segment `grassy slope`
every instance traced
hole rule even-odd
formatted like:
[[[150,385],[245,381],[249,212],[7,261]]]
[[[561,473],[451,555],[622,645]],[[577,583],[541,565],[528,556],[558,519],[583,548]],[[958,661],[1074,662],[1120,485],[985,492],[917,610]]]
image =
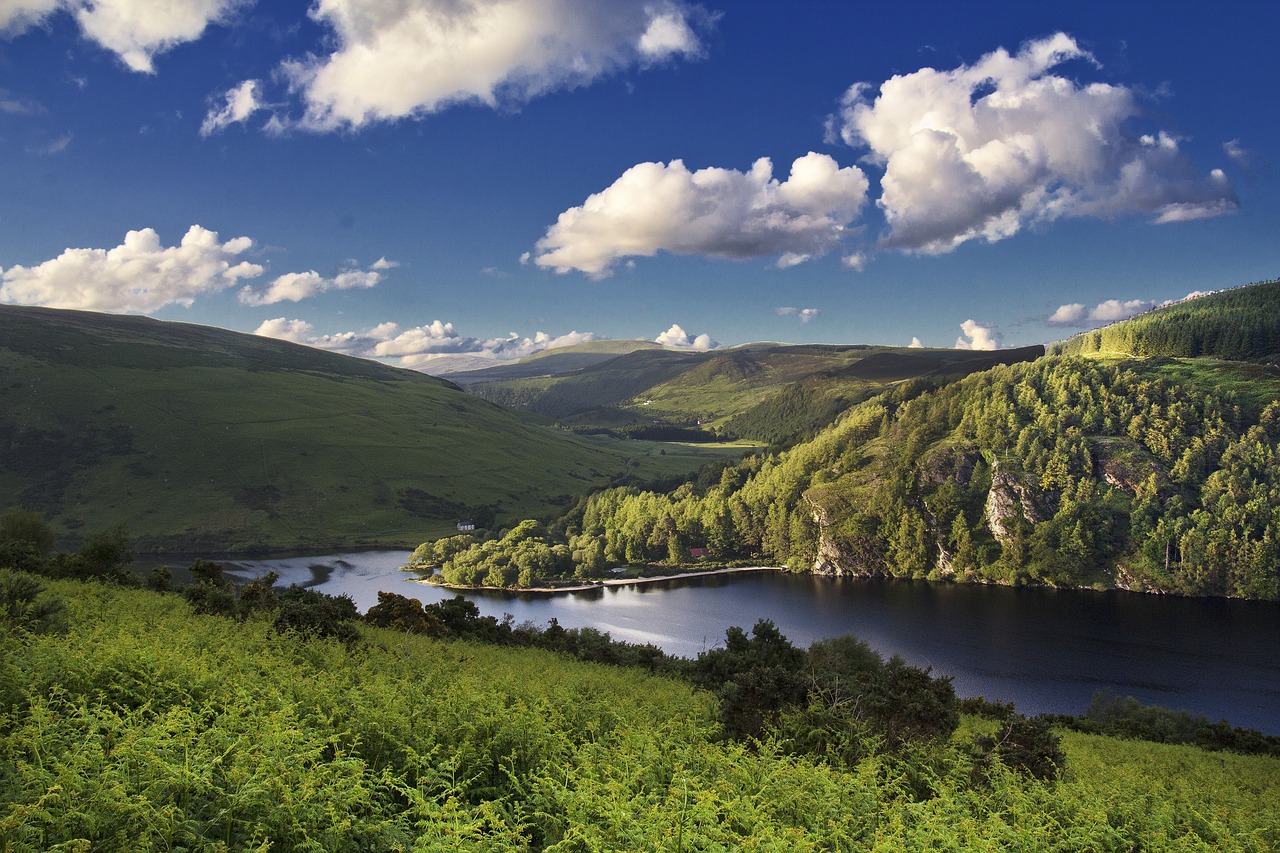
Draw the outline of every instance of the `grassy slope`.
[[[843,405],[865,398],[894,382],[915,377],[957,377],[1001,363],[1035,358],[1043,350],[1033,347],[996,354],[951,350],[925,350],[889,347],[755,344],[729,350],[704,352],[638,351],[559,374],[547,372],[523,377],[485,372],[491,381],[480,383],[480,372],[463,380],[472,392],[499,403],[574,423],[608,424],[662,420],[678,423],[696,422],[749,430],[753,412],[802,385]]]
[[[647,478],[695,468],[707,457],[672,448],[663,456],[647,445],[588,442],[548,429],[422,374],[224,330],[127,317],[2,306],[0,312],[0,487],[0,506],[22,504],[45,513],[65,535],[124,521],[144,545],[175,548],[320,547],[412,542],[447,532],[455,519],[482,505],[497,505],[500,517],[547,516],[571,496],[626,475]]]
[[[668,679],[571,661],[546,652],[479,646],[362,627],[367,641],[353,648],[272,633],[268,621],[194,616],[180,597],[57,581],[49,589],[71,603],[72,631],[65,637],[0,638],[0,846],[17,851],[59,849],[139,850],[217,847],[283,850],[739,849],[762,850],[1274,850],[1280,842],[1280,760],[1066,733],[1062,741],[1068,764],[1064,780],[1040,784],[997,770],[985,785],[972,783],[966,737],[990,724],[969,718],[953,745],[914,750],[900,759],[870,758],[851,770],[782,754],[769,742],[754,748],[717,739],[711,697]]]

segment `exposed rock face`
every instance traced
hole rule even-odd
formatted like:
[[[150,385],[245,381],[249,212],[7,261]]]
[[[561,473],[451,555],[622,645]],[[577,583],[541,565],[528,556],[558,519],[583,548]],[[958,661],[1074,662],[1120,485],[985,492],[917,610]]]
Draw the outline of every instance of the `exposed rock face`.
[[[996,540],[1003,544],[1011,537],[1011,520],[1020,516],[1033,525],[1045,520],[1045,514],[1040,508],[1031,488],[1018,480],[1000,465],[999,459],[992,459],[992,482],[985,507],[985,518],[988,526]]]
[[[805,501],[820,532],[818,551],[811,571],[815,574],[833,576],[870,576],[882,573],[882,557],[873,536],[863,537],[842,537],[839,541],[831,533],[829,516],[822,506],[805,495]]]
[[[1164,466],[1135,442],[1123,439],[1111,439],[1104,441],[1097,441],[1091,449],[1094,460],[1094,469],[1097,476],[1113,487],[1136,495],[1138,490],[1153,474],[1156,478],[1158,496],[1163,500],[1176,491]]]
[[[967,486],[971,480],[979,457],[977,448],[966,445],[949,445],[937,449],[922,459],[919,466],[918,481],[921,485],[940,485],[949,480],[954,480],[959,486]]]

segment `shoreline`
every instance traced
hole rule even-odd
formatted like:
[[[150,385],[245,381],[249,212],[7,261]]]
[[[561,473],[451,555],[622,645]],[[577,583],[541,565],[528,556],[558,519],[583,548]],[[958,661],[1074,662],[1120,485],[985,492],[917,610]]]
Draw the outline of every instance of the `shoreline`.
[[[605,579],[594,581],[586,581],[570,586],[540,587],[507,587],[462,585],[434,582],[426,578],[420,578],[413,582],[440,588],[461,591],[483,591],[521,594],[525,593],[552,594],[582,592],[614,587],[654,583],[691,578],[754,572],[786,572],[786,568],[767,566],[751,566],[701,570],[649,577]]]

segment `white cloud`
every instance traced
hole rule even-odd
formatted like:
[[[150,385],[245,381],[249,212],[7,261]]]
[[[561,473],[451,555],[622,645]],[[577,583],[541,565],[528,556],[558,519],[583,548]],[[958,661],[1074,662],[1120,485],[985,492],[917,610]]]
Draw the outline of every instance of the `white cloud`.
[[[643,57],[651,61],[661,61],[674,56],[696,57],[701,51],[701,45],[697,36],[687,20],[685,12],[674,7],[651,16],[647,28],[636,44]]]
[[[1154,307],[1154,303],[1143,300],[1133,300],[1123,301],[1115,299],[1110,299],[1102,302],[1090,311],[1089,317],[1090,321],[1107,322],[1112,322],[1128,318],[1149,310]]]
[[[16,35],[41,22],[64,4],[63,0],[5,0],[0,6],[0,34]]]
[[[400,262],[388,260],[385,256],[382,256],[369,267],[373,270],[383,271],[400,267]]]
[[[84,36],[117,55],[128,68],[137,72],[154,73],[153,58],[183,43],[198,40],[209,24],[225,22],[246,0],[5,0],[0,6],[0,32],[16,34],[42,22],[57,11],[66,11],[75,17]]]
[[[435,321],[421,326],[405,329],[390,321],[364,331],[318,335],[311,324],[299,319],[280,318],[264,321],[254,333],[356,356],[377,359],[394,365],[430,371],[431,362],[443,357],[465,354],[500,363],[513,361],[541,351],[600,339],[597,334],[573,331],[557,337],[539,330],[533,337],[523,337],[513,331],[507,337],[482,339],[460,335],[450,322]]]
[[[663,163],[644,163],[631,167],[610,187],[589,197],[582,205],[563,212],[537,245],[536,264],[564,273],[575,269],[597,278],[609,276],[618,260],[634,256],[652,256],[659,251],[741,259],[779,255],[779,266],[790,266],[834,249],[849,232],[849,225],[866,201],[868,182],[857,166],[840,168],[832,157],[812,152],[794,161],[789,178],[783,183],[775,179],[769,158],[758,159],[747,173],[715,167],[690,172],[680,160]]]
[[[359,127],[372,122],[423,116],[459,103],[476,102],[492,106],[515,106],[548,92],[583,85],[630,66],[647,66],[673,58],[697,56],[702,47],[693,27],[709,25],[713,16],[680,0],[639,3],[628,0],[350,0],[316,0],[309,17],[332,31],[333,52],[322,56],[311,55],[282,63],[281,72],[305,104],[301,119],[280,121],[278,127],[295,126],[316,132]]]
[[[122,244],[111,249],[66,249],[62,254],[35,267],[14,266],[0,272],[0,302],[114,312],[149,312],[170,304],[189,306],[199,296],[224,290],[242,279],[253,278],[264,272],[261,266],[236,259],[253,245],[247,236],[221,242],[217,233],[193,224],[178,246],[163,247],[156,231],[149,228],[128,232]]]
[[[1048,318],[1047,322],[1056,325],[1077,325],[1086,319],[1087,315],[1086,307],[1080,303],[1072,303],[1059,306],[1052,315]]]
[[[1113,322],[1131,317],[1156,307],[1156,303],[1145,300],[1127,300],[1109,299],[1101,302],[1091,309],[1080,303],[1073,303],[1060,306],[1046,321],[1052,325],[1077,326],[1086,326]]]
[[[961,324],[963,336],[958,338],[954,347],[958,349],[981,350],[995,350],[1000,348],[1001,336],[991,327],[981,325],[972,319],[968,319]]]
[[[239,300],[246,305],[261,306],[287,301],[295,302],[332,290],[365,289],[374,287],[382,278],[382,274],[372,269],[367,271],[349,269],[341,272],[333,278],[325,278],[315,271],[283,274],[272,281],[265,291],[259,292],[247,285],[239,292]]]
[[[1234,139],[1223,143],[1222,147],[1225,154],[1238,168],[1247,173],[1252,173],[1255,165],[1256,155],[1251,151],[1243,147],[1238,140]]]
[[[656,337],[654,342],[671,347],[704,350],[717,348],[719,344],[706,333],[695,336],[685,332],[682,327],[674,323],[669,329]]]
[[[1011,236],[1031,224],[1063,217],[1109,217],[1130,213],[1149,213],[1157,224],[1216,216],[1236,208],[1238,203],[1229,181],[1217,169],[1206,176],[1197,174],[1175,139],[1162,131],[1134,139],[1127,127],[1140,113],[1132,89],[1103,83],[1082,84],[1049,72],[1068,60],[1094,61],[1072,38],[1062,33],[1029,43],[1013,56],[1001,48],[972,64],[945,71],[926,68],[885,81],[873,98],[870,84],[855,84],[847,93],[832,126],[848,144],[869,148],[868,160],[884,168],[879,202],[889,226],[883,246],[938,255],[976,238],[993,242]]]
[[[247,80],[223,94],[223,106],[210,109],[200,129],[201,136],[208,136],[225,128],[234,123],[243,123],[255,112],[264,107],[261,101],[261,84],[255,80]]]
[[[314,330],[311,324],[299,319],[289,319],[281,317],[263,321],[254,332],[254,334],[303,344],[307,344]]]
[[[809,308],[800,309],[793,307],[779,307],[774,309],[775,313],[780,316],[794,316],[798,318],[802,324],[806,324],[818,317],[821,313],[819,309]]]
[[[854,252],[841,258],[841,264],[844,268],[852,270],[856,272],[864,272],[868,261],[867,255],[862,252]]]
[[[919,337],[913,336],[908,348],[924,348],[924,344]]]

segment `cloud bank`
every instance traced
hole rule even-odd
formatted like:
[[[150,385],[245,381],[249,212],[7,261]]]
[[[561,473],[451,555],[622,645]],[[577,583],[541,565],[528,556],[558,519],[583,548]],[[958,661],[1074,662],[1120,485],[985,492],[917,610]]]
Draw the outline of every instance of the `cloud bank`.
[[[869,84],[855,84],[846,94],[832,127],[847,144],[869,149],[868,160],[884,168],[878,203],[889,225],[881,246],[929,254],[945,253],[970,240],[999,241],[1035,223],[1082,216],[1107,218],[1130,213],[1149,214],[1157,224],[1212,217],[1236,209],[1238,199],[1221,170],[1198,174],[1173,137],[1162,131],[1135,137],[1127,128],[1140,115],[1135,94],[1130,88],[1102,83],[1080,84],[1050,71],[1072,59],[1097,64],[1070,36],[1060,33],[1026,44],[1016,55],[999,48],[974,64],[943,71],[927,68],[889,79],[874,94]]]
[[[646,162],[629,168],[611,187],[589,197],[582,205],[566,210],[538,243],[534,263],[562,274],[575,269],[595,278],[607,277],[621,258],[653,255],[660,251],[740,259],[779,256],[778,266],[789,267],[834,249],[849,232],[849,225],[866,201],[868,181],[858,166],[841,168],[831,156],[812,152],[794,161],[787,181],[776,181],[769,158],[758,159],[747,173],[714,167],[690,172],[680,159],[667,164]]]
[[[14,266],[0,272],[0,302],[113,312],[148,312],[175,303],[189,307],[197,297],[225,289],[244,279],[261,276],[264,267],[236,259],[253,245],[247,236],[221,242],[218,233],[193,224],[177,246],[163,247],[156,231],[150,228],[127,232],[122,244],[111,249],[66,249],[62,254],[35,267]]]
[[[198,297],[223,291],[244,280],[256,279],[266,272],[265,266],[238,259],[255,244],[249,237],[238,237],[222,242],[217,232],[193,224],[177,246],[162,246],[158,233],[152,227],[127,232],[121,245],[108,249],[67,248],[59,256],[32,267],[17,265],[0,271],[0,302],[119,313],[146,313],[175,303],[189,308]],[[382,257],[367,270],[349,268],[328,279],[314,271],[282,274],[261,290],[245,284],[238,293],[240,303],[259,307],[284,301],[296,302],[327,291],[374,287],[383,277],[383,272],[399,265]]]
[[[198,40],[209,25],[224,22],[247,0],[7,0],[0,4],[0,33],[14,35],[40,24],[57,12],[64,11],[74,16],[83,36],[115,54],[132,71],[154,74],[153,58],[183,43]]]
[[[460,103],[479,103],[494,107],[513,107],[552,91],[584,85],[628,67],[645,67],[675,59],[698,57],[703,49],[697,30],[710,25],[714,18],[699,7],[677,0],[642,3],[622,0],[317,0],[307,14],[331,32],[332,52],[285,61],[279,70],[304,105],[301,118],[275,120],[275,129],[294,127],[317,132],[359,128],[370,123],[420,117]]]
[[[431,362],[441,357],[462,354],[479,356],[496,361],[514,361],[541,351],[600,339],[597,334],[573,331],[557,337],[539,330],[533,337],[523,337],[514,332],[503,338],[481,339],[462,335],[456,331],[452,323],[437,320],[421,326],[404,329],[390,321],[361,332],[344,332],[328,335],[316,334],[313,325],[302,320],[281,317],[264,321],[254,332],[259,335],[281,339],[355,356],[375,359],[401,366],[429,371]]]

